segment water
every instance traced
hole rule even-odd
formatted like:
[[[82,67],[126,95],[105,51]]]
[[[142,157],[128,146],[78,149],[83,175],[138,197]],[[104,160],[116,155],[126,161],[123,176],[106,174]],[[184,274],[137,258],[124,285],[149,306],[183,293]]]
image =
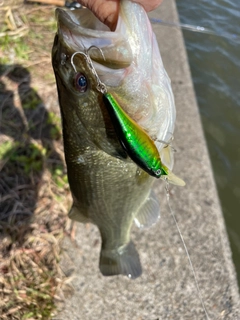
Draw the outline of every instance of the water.
[[[209,151],[216,182],[229,237],[233,254],[233,258],[238,276],[238,282],[240,287],[240,165],[240,46],[240,0],[204,0],[200,1],[184,0],[176,0],[181,23],[208,28],[214,31],[219,36],[189,31],[183,31],[196,94]]]

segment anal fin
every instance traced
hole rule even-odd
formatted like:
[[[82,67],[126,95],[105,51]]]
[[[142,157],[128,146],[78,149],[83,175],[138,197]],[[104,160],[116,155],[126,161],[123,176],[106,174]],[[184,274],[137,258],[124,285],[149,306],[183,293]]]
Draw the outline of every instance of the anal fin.
[[[160,151],[160,155],[162,163],[171,170],[173,169],[174,163],[174,150],[173,148],[170,144],[166,146]]]

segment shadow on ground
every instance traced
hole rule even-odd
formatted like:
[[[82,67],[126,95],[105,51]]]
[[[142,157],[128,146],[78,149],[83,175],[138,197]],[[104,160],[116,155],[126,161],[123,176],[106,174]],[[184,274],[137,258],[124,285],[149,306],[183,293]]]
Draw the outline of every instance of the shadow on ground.
[[[46,111],[43,101],[35,89],[31,87],[31,76],[28,70],[20,65],[0,65],[0,231],[11,236],[12,242],[17,242],[21,245],[25,238],[26,234],[31,231],[30,222],[33,214],[36,208],[39,188],[41,184],[43,171],[47,168],[53,174],[58,170],[63,170],[63,164],[53,142],[60,139],[60,128],[54,122],[55,113]]]

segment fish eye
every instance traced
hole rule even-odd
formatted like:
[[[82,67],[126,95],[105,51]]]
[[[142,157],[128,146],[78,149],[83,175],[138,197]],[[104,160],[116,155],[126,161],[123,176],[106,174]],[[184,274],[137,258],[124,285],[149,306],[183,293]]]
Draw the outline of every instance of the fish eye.
[[[86,92],[87,88],[88,85],[87,80],[84,74],[80,73],[78,73],[75,78],[75,85],[77,90],[82,93],[85,92]]]

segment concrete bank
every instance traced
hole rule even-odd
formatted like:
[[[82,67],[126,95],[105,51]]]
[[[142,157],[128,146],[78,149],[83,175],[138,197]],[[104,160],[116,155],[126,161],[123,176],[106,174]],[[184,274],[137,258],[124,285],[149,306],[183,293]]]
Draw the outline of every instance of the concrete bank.
[[[76,244],[72,243],[67,237],[64,241],[61,265],[65,274],[69,276],[68,285],[65,286],[65,303],[62,309],[54,319],[59,320],[93,320],[97,319],[116,320],[130,319],[135,320],[178,319],[206,319],[203,312],[189,264],[177,231],[166,204],[166,198],[163,181],[156,181],[155,189],[161,201],[161,220],[157,225],[148,230],[142,231],[134,227],[132,231],[132,238],[136,245],[139,252],[143,268],[143,275],[134,281],[122,276],[105,278],[99,273],[98,265],[100,246],[100,237],[96,227],[92,225],[77,224],[76,237]],[[236,278],[222,214],[217,195],[208,154],[201,125],[181,31],[159,25],[154,26],[164,63],[172,82],[176,101],[177,117],[174,146],[177,150],[175,158],[175,173],[183,178],[187,184],[185,188],[171,187],[171,205],[175,213],[188,248],[199,282],[200,289],[208,311],[210,319],[240,319],[239,306],[239,296]],[[164,4],[150,15],[169,21],[179,21],[174,0],[165,0]]]

